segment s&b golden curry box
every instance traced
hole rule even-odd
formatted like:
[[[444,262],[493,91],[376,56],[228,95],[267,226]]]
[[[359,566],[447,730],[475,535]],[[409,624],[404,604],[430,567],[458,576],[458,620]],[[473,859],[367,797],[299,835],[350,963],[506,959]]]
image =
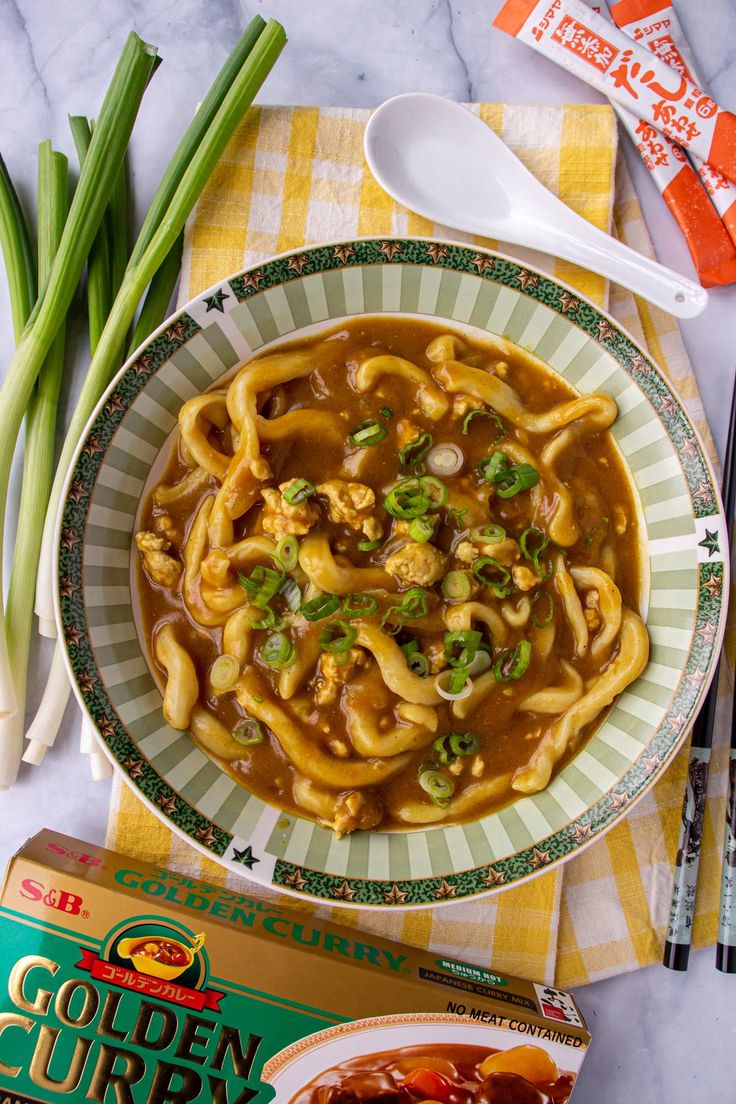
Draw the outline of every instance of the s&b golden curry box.
[[[567,1104],[590,1038],[573,997],[558,990],[417,950],[258,901],[248,894],[193,879],[45,830],[30,841],[8,865],[0,905],[0,1101],[15,1104],[96,1101],[100,1104],[237,1104],[275,1100],[283,1104]]]

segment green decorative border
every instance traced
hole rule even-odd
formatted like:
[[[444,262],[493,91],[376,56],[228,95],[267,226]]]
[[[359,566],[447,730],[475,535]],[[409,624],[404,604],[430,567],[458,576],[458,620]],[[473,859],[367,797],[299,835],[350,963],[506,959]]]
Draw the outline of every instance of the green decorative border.
[[[614,358],[649,400],[678,452],[696,518],[711,517],[721,512],[712,476],[690,421],[663,376],[624,331],[581,296],[534,269],[489,251],[437,241],[392,238],[363,239],[306,249],[265,262],[219,284],[172,318],[114,381],[90,423],[70,474],[58,541],[58,575],[60,618],[68,657],[79,696],[114,759],[142,796],[158,813],[204,852],[222,859],[235,841],[233,835],[199,812],[166,783],[138,749],[106,693],[90,642],[82,585],[86,522],[95,485],[111,442],[128,409],[151,377],[202,328],[187,311],[201,301],[208,311],[224,312],[223,301],[233,296],[240,303],[264,291],[313,274],[369,265],[416,265],[470,274],[521,294],[565,317]],[[470,897],[512,884],[561,861],[610,826],[655,779],[685,736],[715,663],[725,617],[727,572],[723,563],[700,563],[696,627],[684,671],[665,717],[642,754],[616,785],[580,818],[531,847],[499,861],[443,877],[428,877],[397,882],[332,875],[277,858],[271,884],[296,894],[344,904],[390,907],[419,906]],[[234,869],[245,867],[257,878],[252,866],[260,861],[248,847],[225,860]]]

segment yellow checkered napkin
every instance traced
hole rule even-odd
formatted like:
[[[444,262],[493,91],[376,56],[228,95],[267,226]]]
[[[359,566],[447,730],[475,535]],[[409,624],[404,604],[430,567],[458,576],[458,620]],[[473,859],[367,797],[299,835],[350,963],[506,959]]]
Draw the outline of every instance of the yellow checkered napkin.
[[[445,954],[569,987],[659,960],[666,926],[687,757],[683,751],[662,779],[617,827],[562,867],[488,899],[403,914],[318,908],[317,913],[337,913],[343,922]],[[362,138],[368,111],[307,108],[264,108],[252,111],[223,156],[188,227],[180,299],[182,303],[229,274],[281,251],[307,244],[362,235],[433,235],[471,241],[470,237],[431,224],[394,204],[375,183],[362,159]],[[484,105],[475,108],[548,187],[597,226],[610,229],[643,253],[653,254],[636,196],[622,158],[615,174],[617,140],[613,114],[608,107]],[[505,250],[554,274],[605,306],[643,343],[674,380],[712,454],[712,446],[694,379],[675,321],[616,287],[609,290],[603,279],[568,264],[512,246]],[[107,839],[111,847],[211,879],[237,884],[239,880],[183,843],[145,809],[131,790],[116,781]],[[726,753],[719,746],[711,768],[718,797],[709,801],[704,837],[694,946],[715,941],[721,828],[724,812]]]

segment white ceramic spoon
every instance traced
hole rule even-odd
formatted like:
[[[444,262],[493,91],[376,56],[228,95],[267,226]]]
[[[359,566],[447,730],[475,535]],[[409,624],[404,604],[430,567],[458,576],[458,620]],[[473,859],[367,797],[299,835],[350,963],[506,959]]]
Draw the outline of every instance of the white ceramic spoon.
[[[367,162],[379,185],[402,205],[435,222],[481,236],[525,246],[577,263],[626,287],[679,318],[693,318],[703,311],[709,299],[706,290],[675,272],[643,256],[587,222],[545,188],[486,124],[464,106],[440,96],[422,93],[408,93],[389,99],[376,110],[366,128],[364,145]]]

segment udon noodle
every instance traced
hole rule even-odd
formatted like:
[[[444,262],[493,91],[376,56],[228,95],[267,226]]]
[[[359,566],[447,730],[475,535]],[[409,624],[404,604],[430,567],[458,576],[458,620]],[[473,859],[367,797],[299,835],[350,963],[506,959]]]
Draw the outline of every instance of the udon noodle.
[[[550,368],[504,339],[477,341],[424,322],[369,318],[249,361],[223,386],[185,402],[162,479],[142,505],[136,538],[138,611],[171,726],[185,731],[244,786],[270,802],[318,820],[340,835],[359,829],[411,827],[470,820],[519,796],[541,791],[601,721],[612,701],[644,670],[649,642],[639,612],[640,568],[637,512],[631,483],[608,429],[617,416],[615,402],[605,394],[579,396]]]

